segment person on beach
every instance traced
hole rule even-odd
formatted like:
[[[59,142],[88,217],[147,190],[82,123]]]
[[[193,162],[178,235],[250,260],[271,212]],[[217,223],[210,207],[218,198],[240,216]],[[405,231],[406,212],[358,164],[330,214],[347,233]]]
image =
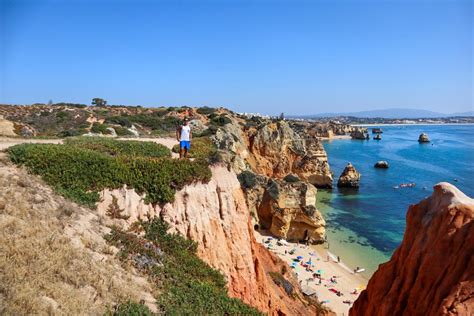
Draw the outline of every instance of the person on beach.
[[[341,257],[337,256],[337,262],[340,263],[340,258]]]
[[[180,158],[181,160],[184,156],[185,160],[187,158],[191,143],[192,135],[190,126],[188,124],[188,120],[186,117],[183,121],[183,125],[182,125],[177,129],[176,133],[176,137],[179,142],[179,152]]]

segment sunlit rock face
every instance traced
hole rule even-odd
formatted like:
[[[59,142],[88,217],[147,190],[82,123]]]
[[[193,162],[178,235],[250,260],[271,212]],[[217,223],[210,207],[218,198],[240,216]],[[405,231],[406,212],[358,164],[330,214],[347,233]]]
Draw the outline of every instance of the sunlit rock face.
[[[407,226],[402,243],[388,262],[381,265],[369,281],[367,289],[363,291],[350,310],[351,315],[474,315],[474,224],[472,220],[474,215],[474,200],[466,196],[454,186],[448,183],[440,183],[435,185],[433,194],[418,204],[410,206],[407,215]]]

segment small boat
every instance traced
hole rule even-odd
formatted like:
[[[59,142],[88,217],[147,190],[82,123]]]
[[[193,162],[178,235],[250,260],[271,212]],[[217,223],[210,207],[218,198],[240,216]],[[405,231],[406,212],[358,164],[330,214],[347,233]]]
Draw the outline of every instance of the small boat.
[[[360,273],[365,271],[365,268],[360,268],[353,271],[356,273]]]
[[[375,140],[382,140],[382,138],[380,134],[378,134],[372,138]]]
[[[383,132],[381,128],[372,128],[372,133],[374,134],[378,134],[383,133]]]

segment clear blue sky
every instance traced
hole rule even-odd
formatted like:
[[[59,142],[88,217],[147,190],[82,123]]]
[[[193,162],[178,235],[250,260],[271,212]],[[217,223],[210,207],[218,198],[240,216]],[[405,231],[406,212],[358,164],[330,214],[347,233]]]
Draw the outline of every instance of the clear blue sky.
[[[89,103],[93,97],[104,97],[109,103],[151,106],[170,105],[194,105],[225,106],[238,111],[270,113],[308,114],[324,112],[369,110],[378,108],[407,107],[445,112],[468,111],[473,108],[473,67],[472,44],[473,10],[471,1],[382,1],[166,1],[20,1],[0,0],[0,102],[22,104],[53,101]]]

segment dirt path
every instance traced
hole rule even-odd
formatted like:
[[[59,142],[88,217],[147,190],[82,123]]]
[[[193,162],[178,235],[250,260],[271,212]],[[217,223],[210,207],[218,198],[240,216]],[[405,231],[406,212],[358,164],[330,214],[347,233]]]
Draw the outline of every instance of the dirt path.
[[[0,150],[3,150],[7,148],[18,144],[29,143],[47,143],[56,144],[60,144],[64,141],[61,139],[32,139],[16,138],[0,137]]]

